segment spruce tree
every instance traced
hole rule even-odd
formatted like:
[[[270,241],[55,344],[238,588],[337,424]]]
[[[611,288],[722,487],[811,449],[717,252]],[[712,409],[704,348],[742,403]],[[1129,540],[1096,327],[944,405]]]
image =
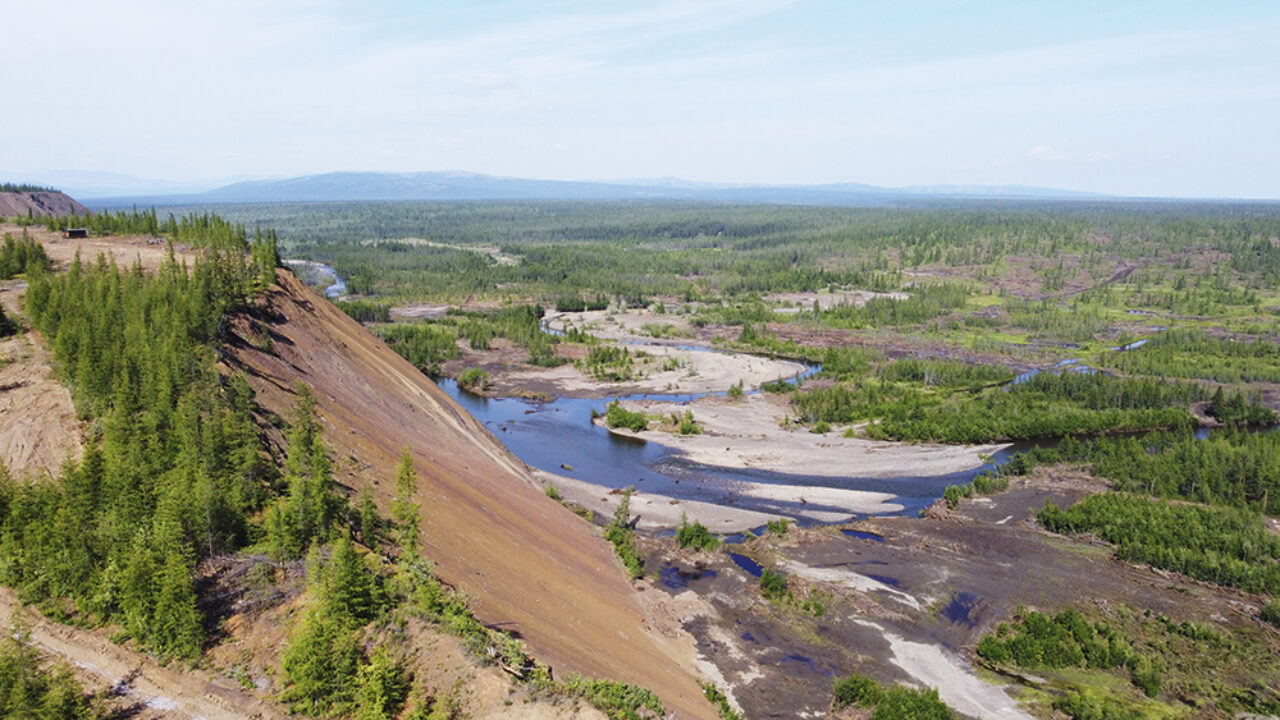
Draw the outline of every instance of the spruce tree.
[[[192,569],[187,558],[181,550],[174,548],[167,551],[158,582],[155,603],[152,644],[163,658],[169,658],[193,661],[199,657],[203,640],[203,629],[192,581]]]
[[[396,469],[395,490],[396,494],[392,506],[392,517],[395,525],[397,542],[402,558],[416,558],[418,554],[420,511],[419,505],[413,502],[412,498],[417,488],[418,478],[410,452],[406,448]]]
[[[344,536],[335,543],[332,557],[326,569],[324,603],[331,616],[359,625],[373,618],[378,612],[378,590],[375,577],[365,564],[350,539]]]

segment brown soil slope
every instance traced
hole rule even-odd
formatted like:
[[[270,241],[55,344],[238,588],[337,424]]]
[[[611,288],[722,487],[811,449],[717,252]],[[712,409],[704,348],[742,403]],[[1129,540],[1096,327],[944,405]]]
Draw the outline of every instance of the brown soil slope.
[[[246,372],[263,408],[286,417],[294,403],[292,388],[299,380],[313,387],[319,411],[328,425],[324,439],[332,446],[337,478],[355,489],[372,487],[379,505],[386,510],[393,492],[394,469],[404,448],[411,450],[421,479],[415,500],[422,506],[424,544],[440,575],[473,597],[478,618],[490,625],[519,633],[538,657],[562,672],[568,670],[640,684],[660,693],[668,710],[683,718],[715,718],[689,667],[665,641],[650,634],[611,548],[588,526],[531,485],[525,467],[479,424],[409,363],[285,270],[266,298],[273,317],[262,326],[246,317],[232,324],[242,341],[230,344],[228,363]],[[272,341],[265,352],[254,345],[264,346],[264,331]]]
[[[59,217],[72,214],[84,215],[90,212],[88,208],[62,192],[0,192],[0,217],[39,217],[52,216]]]

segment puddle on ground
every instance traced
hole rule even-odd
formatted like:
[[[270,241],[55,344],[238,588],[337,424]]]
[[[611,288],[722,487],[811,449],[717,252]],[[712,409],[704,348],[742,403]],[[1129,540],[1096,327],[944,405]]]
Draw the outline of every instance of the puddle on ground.
[[[779,664],[800,664],[805,666],[815,673],[821,674],[830,677],[836,677],[836,669],[822,666],[811,658],[800,654],[793,653],[785,656],[779,660]]]
[[[744,632],[740,635],[742,639],[750,642],[758,642],[754,636],[749,632]]]
[[[878,542],[884,542],[884,537],[877,534],[865,531],[850,529],[842,529],[842,533],[850,537],[875,541]]]
[[[961,591],[956,594],[942,612],[943,616],[953,624],[964,624],[970,627],[974,627],[974,622],[971,617],[971,612],[979,599],[976,595],[969,592]]]
[[[734,563],[740,568],[752,576],[758,578],[762,577],[763,567],[758,563],[745,555],[729,552],[729,556]]]
[[[659,571],[659,579],[664,587],[672,589],[680,589],[687,588],[691,582],[705,577],[709,578],[716,577],[717,573],[713,570],[697,570],[685,571],[675,565],[666,565]]]
[[[864,573],[865,577],[870,578],[890,587],[897,589],[902,589],[901,581],[893,577]]]
[[[768,529],[767,525],[762,525],[755,528],[750,528],[747,532],[741,533],[736,533],[723,536],[723,541],[725,545],[741,543],[765,535]]]

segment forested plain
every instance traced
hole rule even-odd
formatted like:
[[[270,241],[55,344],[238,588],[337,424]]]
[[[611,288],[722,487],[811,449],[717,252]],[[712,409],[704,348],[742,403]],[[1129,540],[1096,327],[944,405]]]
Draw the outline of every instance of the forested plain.
[[[1090,533],[1111,545],[1116,556],[1253,594],[1260,622],[1279,622],[1280,549],[1266,519],[1277,515],[1279,433],[1269,432],[1280,391],[1280,206],[1264,204],[1007,202],[850,209],[615,203],[421,203],[228,206],[218,211],[236,222],[273,228],[263,236],[285,254],[331,264],[356,295],[338,303],[426,372],[501,337],[525,349],[530,365],[566,363],[563,345],[582,345],[585,374],[620,372],[620,354],[586,332],[552,336],[539,325],[545,311],[648,309],[655,325],[722,348],[822,363],[821,371],[797,386],[774,382],[765,389],[785,394],[795,420],[873,439],[959,443],[1033,439],[1042,446],[948,494],[949,501],[999,489],[1040,467],[1081,469],[1107,481],[1113,489],[1068,508],[1047,505],[1037,516],[1043,528],[1068,535]],[[227,518],[259,509],[262,520],[210,529],[192,520],[130,540],[147,552],[130,553],[178,576],[205,552],[257,542],[295,556],[307,550],[313,530],[293,538],[285,520],[324,488],[301,481],[325,470],[299,461],[280,478],[229,494]],[[1098,643],[1133,643],[1073,615],[1036,615],[1028,611],[985,648],[997,661],[1038,668],[1032,636],[1073,634],[1085,658]],[[148,212],[63,220],[104,232],[143,230],[181,239],[184,223]],[[109,413],[115,402],[140,402],[111,392],[113,372],[74,369],[73,384],[82,413]],[[1118,651],[1097,661],[1100,669],[1125,673],[1145,695],[1161,693],[1153,668],[1171,661]],[[1138,710],[1079,690],[1057,708],[1072,717],[1128,717]],[[447,304],[455,308],[438,319],[391,323],[391,308],[414,303]],[[1223,697],[1222,706],[1273,713],[1275,698],[1265,693],[1251,699]],[[87,262],[79,271],[91,287],[132,280]],[[194,397],[187,415],[222,414],[224,427],[236,427],[236,406],[199,405]],[[122,600],[97,610],[87,598],[73,605],[76,613],[120,614]],[[9,580],[34,599],[58,594],[17,577]],[[359,695],[352,684],[344,696],[305,702],[355,703]],[[103,434],[102,463],[120,454]],[[312,631],[334,643],[347,635],[321,628]],[[166,636],[148,641],[159,653],[175,641]],[[1202,426],[1218,426],[1205,440],[1192,434]],[[110,363],[125,363],[129,353],[112,350]],[[336,509],[313,529],[345,515]],[[52,507],[35,498],[15,506]],[[1065,639],[1053,652],[1073,653]],[[186,494],[205,491],[185,480]],[[164,417],[183,418],[178,404]]]
[[[363,322],[387,321],[389,307],[417,302],[556,310],[648,308],[655,313],[654,328],[684,326],[701,339],[745,351],[824,362],[823,374],[792,395],[796,418],[811,423],[868,424],[859,432],[869,437],[912,441],[979,442],[1193,427],[1214,391],[1224,388],[1245,404],[1220,422],[1268,425],[1262,396],[1276,381],[1280,328],[1280,207],[1266,204],[1154,203],[959,203],[880,208],[813,208],[637,203],[491,203],[473,202],[230,206],[219,209],[233,218],[272,225],[288,254],[331,264],[356,295],[341,305]],[[503,334],[528,349],[534,365],[557,365],[556,343],[566,341],[511,322],[505,308],[488,320],[477,312],[417,324],[374,327],[426,371],[455,356],[458,337],[479,348]],[[1010,384],[1014,374],[1041,368],[1051,370]],[[860,303],[838,295],[865,292]],[[839,300],[817,303],[824,293]]]
[[[1280,434],[1269,432],[1280,391],[1280,207],[1265,204],[1111,203],[1057,205],[1016,203],[864,209],[478,203],[469,205],[332,206],[319,213],[266,207],[290,253],[331,264],[360,296],[347,305],[426,371],[495,337],[510,337],[541,364],[554,364],[559,343],[599,344],[594,338],[538,335],[533,318],[543,310],[649,308],[655,325],[719,347],[821,363],[820,372],[798,386],[774,382],[765,389],[787,394],[795,420],[876,439],[962,443],[1032,439],[1042,446],[947,496],[953,503],[975,493],[995,492],[1038,467],[1082,469],[1107,481],[1113,489],[1065,509],[1049,504],[1037,516],[1044,529],[1071,535],[1090,533],[1112,545],[1115,556],[1254,594],[1259,621],[1276,623],[1280,548],[1265,519],[1275,515]],[[1080,661],[1055,708],[1075,718],[1164,716],[1170,696],[1226,709],[1274,713],[1280,700],[1266,689],[1246,689],[1240,657],[1265,658],[1268,652],[1255,635],[1135,619],[1121,630],[1085,620],[1067,606],[1055,617],[1024,611],[1009,634],[983,642],[989,660],[1040,670]],[[465,303],[495,309],[413,323],[385,323],[387,308],[412,302]],[[1091,673],[1126,675],[1134,690],[1099,692]],[[1241,671],[1238,680],[1207,686],[1199,675],[1234,667]],[[818,300],[863,290],[863,302]],[[1205,439],[1192,433],[1204,425],[1221,426]],[[517,324],[512,307],[533,308]]]

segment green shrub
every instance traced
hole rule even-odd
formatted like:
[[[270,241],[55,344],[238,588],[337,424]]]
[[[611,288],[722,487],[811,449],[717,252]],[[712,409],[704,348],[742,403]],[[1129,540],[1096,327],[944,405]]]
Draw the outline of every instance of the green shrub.
[[[975,493],[982,495],[987,495],[1002,491],[1008,488],[1009,482],[1008,477],[1002,473],[993,473],[990,471],[984,471],[976,475],[972,483]],[[1024,457],[1020,453],[1017,457]],[[1026,474],[1024,473],[1012,473],[1015,474]]]
[[[730,704],[727,697],[714,685],[710,683],[703,683],[702,687],[704,694],[707,699],[716,709],[718,714],[722,720],[744,720],[743,716],[735,710]]]
[[[1262,619],[1280,629],[1280,599],[1273,599],[1261,609],[1261,615]]]
[[[1158,664],[1147,658],[1133,656],[1131,663],[1131,679],[1134,685],[1140,688],[1147,697],[1153,698],[1158,695],[1162,684],[1162,672]]]
[[[679,548],[694,548],[700,550],[714,550],[722,544],[721,540],[711,533],[707,527],[699,522],[689,523],[687,516],[683,513],[681,523],[677,530],[676,537]]]
[[[606,530],[605,537],[614,545],[615,550],[628,572],[630,578],[634,579],[644,576],[644,563],[635,541],[635,533],[630,524],[629,500],[632,490],[628,489],[624,493],[611,522]]]
[[[780,519],[768,521],[766,525],[767,531],[779,535],[785,535],[789,529],[790,523],[789,519],[785,518],[778,518]]]
[[[645,720],[664,717],[664,708],[658,696],[645,688],[609,680],[601,680],[577,677],[573,677],[559,683],[556,689],[560,694],[581,698],[604,713],[609,720]]]
[[[488,384],[489,376],[488,372],[480,368],[471,367],[464,370],[458,379],[458,386],[466,390],[483,390]]]
[[[868,677],[857,674],[851,674],[843,678],[837,679],[833,684],[833,704],[836,709],[850,707],[871,708],[878,704],[884,697],[884,692],[876,681]]]
[[[994,636],[990,635],[983,636],[978,645],[976,651],[979,656],[993,663],[1000,664],[1004,664],[1009,663],[1012,659],[1012,655],[1008,647]]]
[[[607,405],[606,418],[606,424],[611,428],[623,427],[636,432],[642,432],[648,428],[648,419],[644,413],[627,411],[617,400]]]
[[[693,416],[692,411],[686,410],[684,416],[680,418],[677,423],[677,429],[680,435],[702,434],[702,428],[695,423]]]
[[[948,508],[954,509],[958,506],[960,499],[972,497],[975,486],[971,483],[949,486],[945,488],[943,498]]]
[[[759,582],[762,595],[768,600],[772,602],[776,602],[786,598],[789,593],[787,580],[783,574],[766,568],[762,572]]]
[[[950,720],[955,717],[951,711],[940,699],[936,689],[918,690],[896,686],[885,691],[883,697],[876,706],[871,716],[871,720]]]
[[[1074,720],[1142,720],[1146,717],[1140,709],[1120,705],[1115,700],[1091,697],[1078,692],[1072,692],[1053,701],[1053,708],[1065,714]]]

